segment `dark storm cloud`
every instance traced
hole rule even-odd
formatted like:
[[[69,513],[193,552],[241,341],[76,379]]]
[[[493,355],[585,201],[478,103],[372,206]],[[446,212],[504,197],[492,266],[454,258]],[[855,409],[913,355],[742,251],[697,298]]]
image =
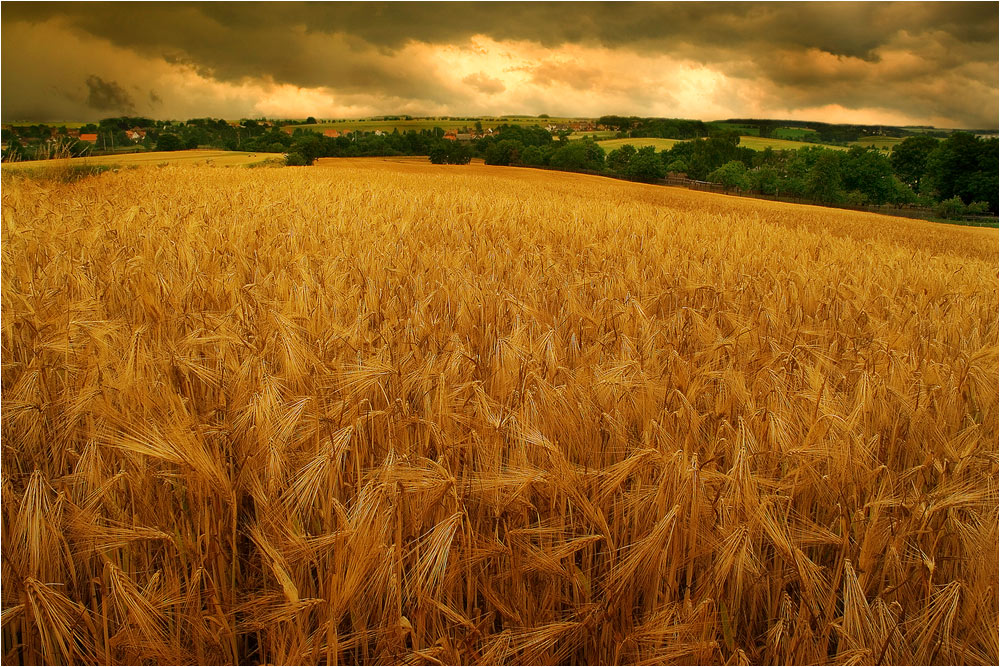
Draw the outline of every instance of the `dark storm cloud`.
[[[85,81],[88,91],[86,102],[89,107],[98,111],[104,111],[134,113],[135,109],[134,101],[127,91],[115,81],[107,81],[96,75],[90,75]]]
[[[240,69],[237,62],[259,63],[256,53],[281,52],[300,30],[310,33],[345,33],[379,48],[397,49],[410,40],[448,44],[481,33],[497,39],[528,40],[549,46],[572,43],[631,48],[698,52],[721,47],[736,50],[761,44],[779,48],[816,48],[838,55],[871,58],[874,50],[897,32],[940,31],[973,43],[995,44],[997,36],[997,3],[695,3],[410,3],[28,3],[6,2],[4,21],[62,17],[79,28],[122,45],[144,49],[179,49],[227,69]],[[261,33],[270,37],[264,43],[245,38]]]
[[[5,2],[3,28],[54,21],[79,35],[99,38],[142,56],[188,66],[201,75],[223,82],[270,81],[308,88],[322,87],[343,95],[371,94],[394,100],[415,100],[444,105],[466,103],[469,91],[419,63],[395,56],[408,44],[466,45],[475,34],[501,42],[525,42],[551,48],[572,45],[686,60],[750,82],[761,90],[761,96],[808,106],[840,105],[845,108],[879,108],[904,113],[917,109],[931,117],[947,117],[977,125],[996,118],[998,3],[980,3],[645,3],[29,3]],[[600,62],[581,62],[562,65],[539,62],[532,82],[598,90]],[[498,72],[480,72],[466,88],[502,92]]]

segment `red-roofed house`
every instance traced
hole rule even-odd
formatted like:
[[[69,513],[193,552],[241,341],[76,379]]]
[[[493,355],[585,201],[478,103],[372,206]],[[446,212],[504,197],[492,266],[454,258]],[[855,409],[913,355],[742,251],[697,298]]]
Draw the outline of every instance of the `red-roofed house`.
[[[91,143],[96,144],[99,136],[95,133],[81,133],[79,137],[81,141],[86,141]]]
[[[332,129],[328,129],[324,131],[324,137],[336,138],[341,136],[341,134],[338,130]]]
[[[457,141],[458,138],[455,132],[446,132],[443,137],[443,139],[453,141]]]
[[[135,142],[140,141],[145,138],[146,132],[139,128],[133,128],[133,129],[126,131],[126,136],[131,140]]]

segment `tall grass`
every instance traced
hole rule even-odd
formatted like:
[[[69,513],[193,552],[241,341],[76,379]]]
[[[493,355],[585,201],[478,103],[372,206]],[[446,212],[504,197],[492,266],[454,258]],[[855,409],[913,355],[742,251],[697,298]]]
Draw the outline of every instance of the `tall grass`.
[[[2,216],[3,660],[12,663],[635,663],[997,663],[998,302],[996,233],[847,212],[752,201],[568,175],[474,167],[466,170],[358,161],[307,170],[217,170],[171,167],[113,173],[69,183],[4,179]]]

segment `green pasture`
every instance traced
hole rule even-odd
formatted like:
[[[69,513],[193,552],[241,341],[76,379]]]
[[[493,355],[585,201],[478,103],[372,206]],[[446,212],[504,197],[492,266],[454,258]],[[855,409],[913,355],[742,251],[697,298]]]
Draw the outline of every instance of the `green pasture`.
[[[594,130],[596,131],[584,132],[574,132],[568,136],[570,140],[577,140],[587,138],[592,138],[596,135],[598,142],[602,141],[614,139],[617,132],[610,130]]]
[[[754,136],[740,136],[740,146],[762,151],[768,148],[775,150],[798,150],[805,147],[814,146],[842,150],[847,150],[846,147],[833,145],[812,143],[773,138],[762,138]]]
[[[87,122],[67,121],[16,121],[12,122],[6,122],[2,125],[14,127],[27,127],[37,125],[43,125],[57,128],[64,127],[68,129],[78,129],[88,124]]]
[[[623,138],[621,139],[612,139],[596,142],[607,152],[620,148],[625,145],[631,145],[637,149],[647,146],[654,146],[658,151],[667,150],[682,140],[659,138]]]
[[[759,136],[759,129],[756,125],[722,122],[714,122],[709,124],[721,130],[738,132],[740,135],[755,136]]]
[[[796,141],[801,141],[808,137],[813,137],[819,134],[817,131],[809,128],[785,127],[780,127],[775,129],[774,134],[776,135],[774,138]]]
[[[866,137],[849,143],[853,146],[869,147],[873,146],[879,150],[884,151],[891,152],[897,144],[903,141],[903,138],[882,136],[875,136],[871,137]]]

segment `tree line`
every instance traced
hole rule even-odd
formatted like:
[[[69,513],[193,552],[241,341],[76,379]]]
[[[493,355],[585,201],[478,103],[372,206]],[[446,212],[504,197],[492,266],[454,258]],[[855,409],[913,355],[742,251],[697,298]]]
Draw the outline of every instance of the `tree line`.
[[[677,143],[669,149],[657,152],[654,146],[639,148],[627,145],[607,153],[592,139],[569,142],[527,142],[501,135],[477,146],[488,165],[543,166],[561,169],[603,172],[635,181],[656,182],[671,173],[751,193],[809,199],[832,205],[914,205],[936,208],[944,218],[998,211],[998,139],[984,139],[959,131],[942,140],[920,135],[906,138],[896,146],[891,156],[872,148],[854,146],[846,151],[810,145],[796,150],[754,150],[739,145],[739,136],[731,133]]]

